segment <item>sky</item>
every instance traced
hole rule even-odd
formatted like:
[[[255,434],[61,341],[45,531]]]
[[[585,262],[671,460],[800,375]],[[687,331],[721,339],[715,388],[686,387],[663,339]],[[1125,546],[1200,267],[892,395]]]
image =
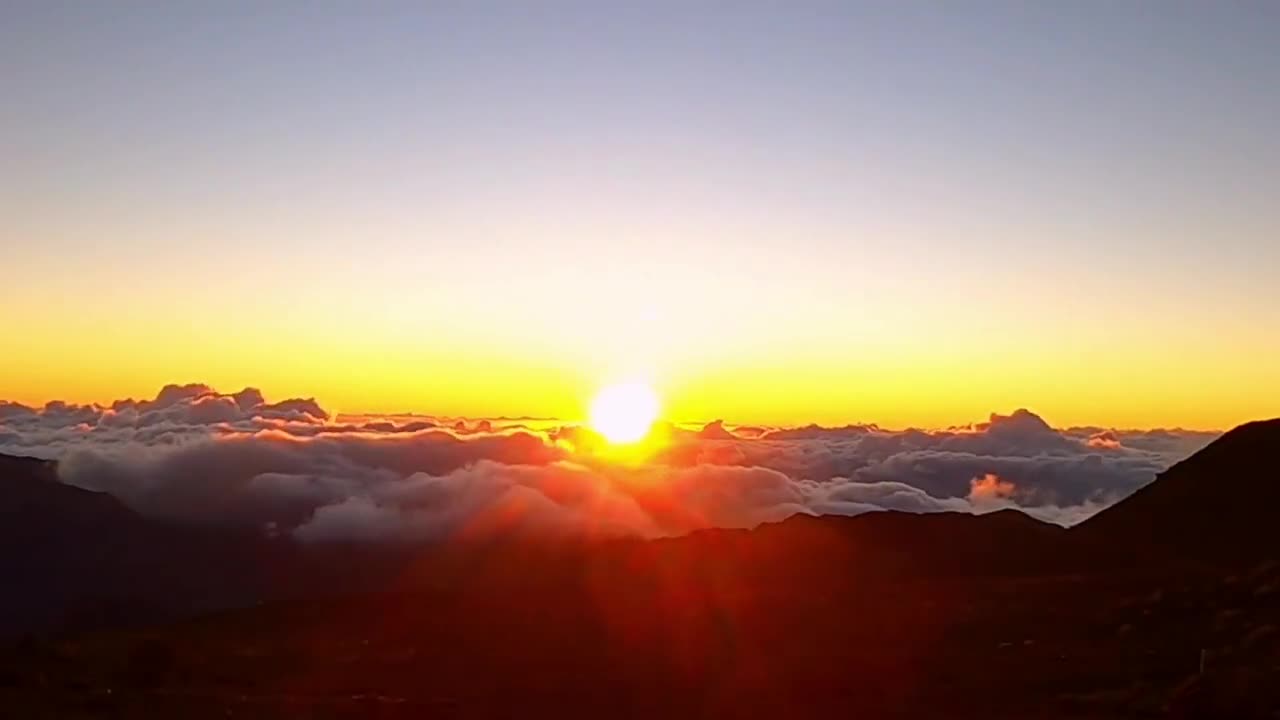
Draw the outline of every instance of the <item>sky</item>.
[[[0,14],[0,397],[30,404],[149,396],[169,381],[265,388],[273,397],[316,396],[334,411],[580,417],[597,388],[624,378],[651,381],[671,419],[941,427],[1027,406],[1054,425],[1220,428],[1280,413],[1280,91],[1280,7],[1270,3],[353,3],[6,3]]]

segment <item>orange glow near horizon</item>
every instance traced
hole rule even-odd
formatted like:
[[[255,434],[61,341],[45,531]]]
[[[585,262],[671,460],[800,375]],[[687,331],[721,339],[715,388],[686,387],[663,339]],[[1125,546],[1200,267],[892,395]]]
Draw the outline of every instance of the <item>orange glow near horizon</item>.
[[[885,318],[850,310],[846,320],[821,312],[809,317],[774,317],[762,309],[746,325],[741,317],[713,326],[672,306],[643,323],[608,321],[605,315],[628,316],[619,309],[595,310],[570,322],[496,316],[477,307],[404,316],[353,312],[367,301],[357,296],[325,316],[303,310],[286,318],[227,301],[222,307],[194,307],[200,290],[170,305],[108,295],[76,308],[42,305],[35,287],[0,298],[11,343],[0,354],[0,398],[37,406],[51,400],[108,405],[119,398],[151,398],[164,384],[201,382],[228,393],[254,386],[270,398],[313,397],[331,413],[418,413],[458,417],[534,416],[584,422],[603,378],[644,376],[661,393],[663,418],[675,422],[711,421],[770,426],[872,422],[888,428],[939,428],[980,421],[1025,406],[1054,426],[1091,425],[1124,428],[1228,429],[1243,422],[1280,415],[1280,369],[1264,360],[1280,354],[1280,335],[1245,332],[1266,325],[1219,325],[1213,343],[1151,337],[1157,330],[1134,329],[1134,343],[1113,343],[1110,324],[1009,326],[1007,334],[965,336],[966,324],[1006,325],[997,306],[976,319],[951,318],[945,306],[913,318]],[[1188,313],[1168,315],[1191,323]]]

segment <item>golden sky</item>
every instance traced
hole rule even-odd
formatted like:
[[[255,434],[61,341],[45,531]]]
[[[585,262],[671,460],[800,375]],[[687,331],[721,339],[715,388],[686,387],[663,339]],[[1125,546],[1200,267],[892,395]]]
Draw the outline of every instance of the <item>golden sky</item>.
[[[1172,308],[1146,316],[1169,320],[1143,325],[1114,310],[1081,304],[1017,306],[978,291],[956,301],[864,297],[843,307],[808,299],[799,308],[732,306],[713,297],[680,296],[641,312],[645,298],[581,300],[552,293],[524,304],[516,296],[487,304],[419,297],[410,290],[382,295],[320,287],[254,291],[253,283],[152,288],[141,278],[124,287],[32,287],[10,294],[6,336],[17,341],[0,356],[0,396],[32,404],[54,399],[106,402],[121,397],[150,397],[166,382],[200,381],[228,390],[260,386],[271,397],[316,396],[327,408],[353,412],[423,412],[450,415],[527,415],[581,418],[595,390],[611,382],[639,377],[655,385],[669,418],[778,424],[875,422],[892,427],[957,425],[1025,405],[1058,425],[1226,427],[1277,412],[1280,378],[1273,362],[1280,348],[1265,324],[1206,308]],[[1212,339],[1184,331],[1190,324]]]

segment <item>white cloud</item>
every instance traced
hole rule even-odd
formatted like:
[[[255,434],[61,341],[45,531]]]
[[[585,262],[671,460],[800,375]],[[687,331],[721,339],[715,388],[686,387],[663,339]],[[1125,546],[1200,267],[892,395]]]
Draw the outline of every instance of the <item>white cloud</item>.
[[[256,389],[226,395],[202,384],[166,386],[154,399],[85,406],[54,402],[38,409],[0,402],[0,452],[59,458],[63,481],[113,493],[143,513],[189,522],[268,528],[307,540],[422,540],[468,533],[503,532],[597,536],[666,536],[708,527],[748,527],[800,513],[855,514],[877,510],[985,512],[1012,506],[1061,525],[1079,521],[1151,480],[1157,472],[1213,438],[1205,433],[1074,428],[1059,432],[1025,409],[967,427],[938,431],[889,431],[873,426],[738,429],[718,422],[698,433],[673,429],[670,445],[641,467],[622,467],[571,449],[583,432],[543,423],[541,431],[513,421],[405,416],[335,418],[309,398],[268,403]]]

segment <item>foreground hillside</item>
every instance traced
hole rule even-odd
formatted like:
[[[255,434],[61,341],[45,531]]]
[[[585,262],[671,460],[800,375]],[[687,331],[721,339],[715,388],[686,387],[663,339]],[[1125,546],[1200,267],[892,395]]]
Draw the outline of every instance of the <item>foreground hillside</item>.
[[[579,566],[578,571],[501,575],[495,567],[466,584],[227,612],[177,624],[21,644],[0,660],[0,705],[24,717],[411,717],[544,714],[572,717],[731,716],[773,717],[836,711],[868,717],[934,717],[941,707],[950,717],[1104,716],[1270,717],[1280,701],[1280,571],[1273,563],[1225,577],[1068,577],[906,578],[864,582],[835,573],[824,579],[709,571],[671,557],[658,564]]]
[[[183,621],[20,642],[0,656],[0,705],[16,717],[510,717],[516,715],[572,717],[767,717],[844,714],[865,717],[1276,717],[1280,706],[1280,556],[1268,505],[1277,480],[1262,451],[1280,446],[1280,421],[1240,427],[1159,478],[1146,490],[1071,531],[1047,525],[1012,511],[983,515],[880,513],[853,518],[797,517],[750,531],[713,530],[656,542],[621,541],[587,546],[473,545],[400,558],[386,565],[380,591],[276,601]],[[328,589],[366,586],[370,556],[330,557]],[[1229,506],[1219,499],[1226,483],[1233,489]],[[282,556],[277,567],[295,569],[297,560]]]
[[[1280,449],[1280,419],[1248,423],[1229,432],[1189,458],[1170,467],[1154,481],[1123,502],[1103,511],[1075,530],[1076,534],[1100,543],[1121,544],[1148,557],[1177,558],[1214,567],[1275,559],[1280,542],[1280,527],[1276,521],[1280,505],[1280,467],[1277,463],[1277,453]]]

